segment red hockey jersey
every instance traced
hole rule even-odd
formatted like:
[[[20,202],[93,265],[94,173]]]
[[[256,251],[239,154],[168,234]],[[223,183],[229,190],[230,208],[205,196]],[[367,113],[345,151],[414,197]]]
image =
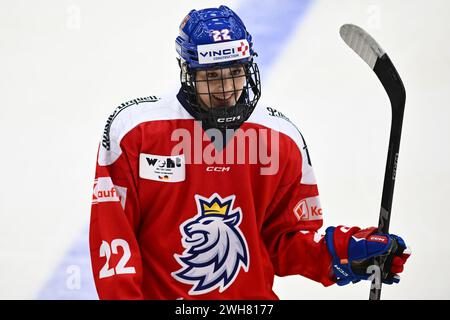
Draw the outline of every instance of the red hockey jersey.
[[[161,98],[152,96],[133,100],[119,106],[109,118],[99,147],[90,223],[90,250],[96,288],[100,299],[278,299],[272,288],[274,275],[282,276],[298,274],[319,282],[326,286],[333,284],[330,274],[331,259],[322,236],[316,232],[322,225],[322,214],[317,187],[306,144],[298,129],[281,113],[272,108],[258,105],[249,119],[237,130],[224,133],[217,130],[204,130],[188,111],[182,97],[173,95]]]

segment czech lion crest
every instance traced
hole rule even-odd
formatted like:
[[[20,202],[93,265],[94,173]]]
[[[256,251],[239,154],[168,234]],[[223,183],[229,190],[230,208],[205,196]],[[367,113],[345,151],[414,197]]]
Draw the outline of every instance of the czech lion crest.
[[[239,227],[242,220],[242,213],[240,208],[232,208],[235,200],[235,195],[222,198],[215,192],[209,199],[198,195],[194,195],[197,206],[197,215],[180,225],[180,230],[182,237],[182,245],[185,249],[182,254],[174,254],[175,258],[182,268],[171,274],[178,281],[193,286],[188,294],[193,295],[205,294],[218,288],[220,293],[225,291],[235,280],[242,268],[247,273],[249,266],[249,255],[247,242]]]

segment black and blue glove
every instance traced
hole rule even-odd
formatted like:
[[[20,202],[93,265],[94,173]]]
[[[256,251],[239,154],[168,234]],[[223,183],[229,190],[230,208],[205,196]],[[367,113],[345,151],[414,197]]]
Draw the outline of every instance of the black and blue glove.
[[[348,228],[343,226],[327,228],[325,238],[328,249],[332,257],[332,267],[337,285],[345,285],[351,282],[355,283],[361,280],[369,280],[374,272],[375,258],[379,263],[381,269],[379,274],[383,283],[390,284],[399,282],[400,278],[398,274],[402,272],[406,261],[409,257],[411,253],[402,238],[393,234],[382,234],[377,232],[377,228],[373,227],[365,229],[361,229],[357,227]]]

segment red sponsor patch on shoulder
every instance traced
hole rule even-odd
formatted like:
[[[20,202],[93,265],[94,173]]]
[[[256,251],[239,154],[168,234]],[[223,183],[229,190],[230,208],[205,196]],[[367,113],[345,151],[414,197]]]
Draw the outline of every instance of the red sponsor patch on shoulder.
[[[313,196],[315,197],[310,197],[303,199],[294,207],[293,211],[298,221],[322,220],[322,209],[320,203],[319,196]]]
[[[373,242],[379,242],[385,244],[389,243],[388,242],[388,238],[386,236],[376,235],[372,235],[366,240]]]

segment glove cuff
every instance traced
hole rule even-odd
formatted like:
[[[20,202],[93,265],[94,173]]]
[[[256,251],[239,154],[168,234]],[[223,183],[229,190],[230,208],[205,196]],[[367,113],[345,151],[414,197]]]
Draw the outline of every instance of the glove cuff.
[[[350,265],[348,258],[347,250],[342,250],[343,245],[342,244],[346,241],[345,237],[338,238],[339,245],[340,246],[336,247],[334,237],[337,227],[329,227],[326,229],[325,240],[326,244],[332,258],[332,267],[334,274],[336,278],[336,283],[341,286],[349,283],[357,277],[353,272]],[[346,228],[340,231],[346,231],[343,233],[349,233],[350,229],[343,227],[340,228]],[[337,252],[336,248],[338,248],[342,257],[342,260]],[[348,238],[347,241],[348,244]]]

